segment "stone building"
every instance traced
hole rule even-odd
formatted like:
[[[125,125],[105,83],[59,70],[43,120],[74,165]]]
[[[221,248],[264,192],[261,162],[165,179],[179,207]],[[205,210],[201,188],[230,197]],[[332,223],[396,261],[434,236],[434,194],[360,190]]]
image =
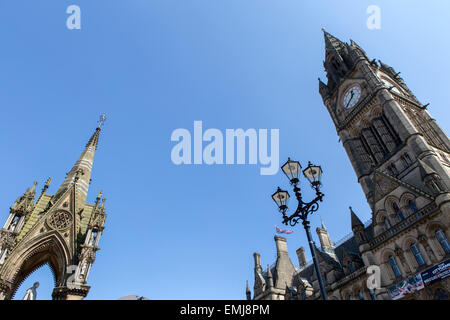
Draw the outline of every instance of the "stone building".
[[[91,267],[96,258],[99,240],[103,231],[106,218],[105,207],[105,199],[100,191],[94,204],[86,203],[95,151],[98,144],[101,122],[90,139],[78,160],[65,178],[62,184],[54,195],[46,193],[52,179],[48,179],[35,201],[37,182],[15,201],[3,227],[0,231],[0,299],[12,299],[20,284],[35,270],[47,263],[50,267],[54,275],[55,285],[52,295],[53,299],[60,300],[79,300],[87,296],[90,288],[87,281]]]
[[[348,45],[324,31],[326,55],[324,65],[327,75],[327,84],[319,80],[319,91],[353,167],[372,212],[372,220],[364,225],[350,207],[349,220],[353,235],[338,245],[334,245],[324,226],[316,230],[322,246],[317,251],[326,291],[329,299],[448,299],[450,294],[449,277],[450,260],[449,229],[450,199],[449,158],[450,142],[447,136],[430,115],[426,107],[414,95],[397,72],[391,67],[380,61],[370,60],[362,48],[352,41]],[[263,271],[258,253],[254,253],[255,265],[255,279],[253,299],[320,299],[319,287],[313,266],[306,264],[303,248],[298,249],[299,267],[294,267],[287,254],[286,239],[276,236],[277,259],[275,264]],[[371,266],[379,267],[380,282],[374,290],[367,282],[370,273],[374,272]],[[251,298],[251,291],[247,284],[247,298]]]

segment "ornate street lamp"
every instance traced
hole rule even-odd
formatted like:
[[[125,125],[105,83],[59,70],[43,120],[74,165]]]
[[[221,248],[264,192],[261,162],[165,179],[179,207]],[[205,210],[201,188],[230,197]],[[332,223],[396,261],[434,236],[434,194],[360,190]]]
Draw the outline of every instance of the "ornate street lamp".
[[[309,214],[311,214],[317,211],[319,207],[319,202],[322,202],[324,195],[320,190],[321,184],[321,177],[323,172],[320,166],[312,165],[310,161],[307,168],[303,172],[304,177],[308,179],[312,187],[316,193],[316,198],[309,202],[303,202],[301,192],[299,185],[299,177],[302,167],[298,161],[292,161],[289,157],[288,160],[281,168],[290,181],[298,203],[297,208],[293,214],[289,216],[287,214],[288,207],[289,193],[279,188],[272,196],[279,209],[282,214],[283,224],[287,225],[294,226],[301,220],[306,232],[313,260],[315,270],[319,284],[321,295],[323,300],[327,300],[326,292],[325,291],[319,266],[316,255],[315,247],[310,230],[310,224],[307,219]]]

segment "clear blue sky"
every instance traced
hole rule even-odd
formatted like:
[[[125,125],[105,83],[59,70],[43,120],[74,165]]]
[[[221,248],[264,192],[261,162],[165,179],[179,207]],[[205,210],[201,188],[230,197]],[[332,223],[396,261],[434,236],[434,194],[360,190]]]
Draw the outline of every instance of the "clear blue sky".
[[[324,58],[323,27],[343,41],[355,40],[373,58],[381,59],[399,71],[422,103],[431,103],[429,110],[446,132],[450,130],[448,98],[450,66],[448,41],[450,1],[414,1],[187,0],[75,0],[7,1],[0,1],[0,65],[0,141],[2,149],[2,186],[0,196],[0,218],[2,225],[15,199],[37,179],[39,191],[49,175],[54,179],[49,192],[54,193],[77,158],[94,129],[99,114],[106,112],[108,117],[96,156],[88,200],[93,202],[99,189],[103,189],[107,200],[107,224],[89,280],[92,287],[88,299],[115,299],[133,293],[153,299],[244,299],[246,279],[253,285],[253,251],[261,252],[263,266],[275,260],[274,225],[281,225],[280,217],[270,196],[278,185],[288,187],[287,181],[281,172],[273,176],[260,176],[258,166],[175,166],[170,159],[172,130],[179,128],[192,129],[194,120],[202,120],[205,129],[264,128],[280,129],[280,162],[290,156],[305,164],[309,160],[322,165],[325,198],[319,212],[335,242],[350,231],[349,204],[364,222],[370,218],[369,208],[318,92],[318,76],[325,78],[322,63]],[[17,298],[35,281],[42,282],[37,294],[42,299],[50,297],[53,279],[47,266],[31,275],[19,290]],[[82,13],[82,30],[66,29],[66,8],[72,4],[80,5]],[[381,30],[368,30],[366,8],[372,4],[378,4],[383,12]],[[300,225],[287,240],[293,262],[297,264],[295,249],[308,243]],[[320,223],[319,216],[312,216],[311,223],[314,230]],[[306,187],[305,198],[313,196]]]

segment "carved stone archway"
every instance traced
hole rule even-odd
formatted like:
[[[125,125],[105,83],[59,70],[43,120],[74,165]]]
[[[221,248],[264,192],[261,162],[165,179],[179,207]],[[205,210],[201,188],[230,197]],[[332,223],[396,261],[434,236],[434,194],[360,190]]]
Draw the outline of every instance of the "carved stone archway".
[[[50,233],[45,236],[35,239],[34,243],[26,244],[16,249],[10,258],[8,263],[2,271],[2,277],[9,286],[5,293],[5,299],[12,299],[20,286],[28,276],[43,265],[48,264],[54,275],[55,288],[64,285],[67,275],[66,271],[69,264],[70,258],[68,254],[69,250],[65,247],[64,243],[57,233]]]

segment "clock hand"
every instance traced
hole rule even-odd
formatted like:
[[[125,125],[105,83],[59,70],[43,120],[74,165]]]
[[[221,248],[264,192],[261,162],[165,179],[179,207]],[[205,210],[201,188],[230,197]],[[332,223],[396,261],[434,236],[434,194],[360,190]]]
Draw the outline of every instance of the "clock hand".
[[[348,106],[352,100],[354,95],[353,90],[351,92],[351,96],[349,101],[348,102],[346,106],[347,109],[348,107]]]

